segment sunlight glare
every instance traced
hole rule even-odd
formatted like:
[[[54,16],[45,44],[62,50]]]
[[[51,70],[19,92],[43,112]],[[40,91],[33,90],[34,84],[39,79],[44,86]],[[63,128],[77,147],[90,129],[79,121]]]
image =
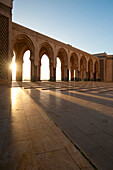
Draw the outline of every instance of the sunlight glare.
[[[12,63],[10,67],[12,70],[12,80],[15,81],[16,79],[16,69],[15,56],[15,52],[14,55],[12,59]]]
[[[17,96],[18,98],[18,93],[19,89],[17,88],[11,88],[11,96],[12,106],[13,108],[16,102]]]

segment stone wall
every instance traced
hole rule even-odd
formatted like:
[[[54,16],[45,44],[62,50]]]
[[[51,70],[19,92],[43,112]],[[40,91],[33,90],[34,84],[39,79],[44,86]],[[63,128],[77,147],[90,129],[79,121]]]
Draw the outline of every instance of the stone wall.
[[[113,82],[113,56],[108,56],[106,60],[106,75],[105,78],[106,76],[105,81]]]
[[[9,37],[7,36],[9,36],[8,32],[9,26],[9,19],[6,17],[0,14],[0,80],[3,80],[1,79],[7,80],[8,78],[8,41]]]
[[[12,55],[12,0],[1,0],[0,3],[0,81],[9,81],[7,80],[11,81],[11,72],[10,67]]]

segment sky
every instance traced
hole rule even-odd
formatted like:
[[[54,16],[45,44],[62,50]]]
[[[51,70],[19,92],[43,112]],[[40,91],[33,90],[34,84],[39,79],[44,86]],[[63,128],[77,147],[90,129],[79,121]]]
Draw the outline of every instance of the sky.
[[[12,15],[13,22],[20,24],[38,32],[68,44],[72,45],[72,46],[92,54],[98,53],[107,52],[107,54],[113,54],[113,0],[14,0],[13,5],[13,17]]]

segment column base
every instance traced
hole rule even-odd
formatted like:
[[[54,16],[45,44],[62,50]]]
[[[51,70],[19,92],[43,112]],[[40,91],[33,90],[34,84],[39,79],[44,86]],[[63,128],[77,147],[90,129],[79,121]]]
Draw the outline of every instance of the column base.
[[[50,77],[50,81],[55,81],[54,77]]]
[[[84,78],[84,81],[87,81],[87,78]]]
[[[40,81],[40,77],[37,77],[37,81]]]
[[[67,77],[66,78],[65,76],[64,81],[69,81]]]
[[[71,81],[74,81],[74,78],[71,78]]]
[[[75,81],[79,81],[79,78],[74,77],[76,78],[74,79]]]

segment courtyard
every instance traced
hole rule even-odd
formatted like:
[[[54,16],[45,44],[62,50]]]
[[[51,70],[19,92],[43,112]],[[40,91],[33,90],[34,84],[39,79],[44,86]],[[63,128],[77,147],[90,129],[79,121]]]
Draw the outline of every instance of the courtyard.
[[[26,169],[26,170],[33,169],[79,169],[92,169],[113,170],[113,96],[113,83],[95,82],[88,81],[73,82],[75,81],[67,82],[48,82],[40,81],[38,82],[20,82],[4,83],[0,83],[0,140],[0,169],[4,170],[17,169],[21,170]]]

